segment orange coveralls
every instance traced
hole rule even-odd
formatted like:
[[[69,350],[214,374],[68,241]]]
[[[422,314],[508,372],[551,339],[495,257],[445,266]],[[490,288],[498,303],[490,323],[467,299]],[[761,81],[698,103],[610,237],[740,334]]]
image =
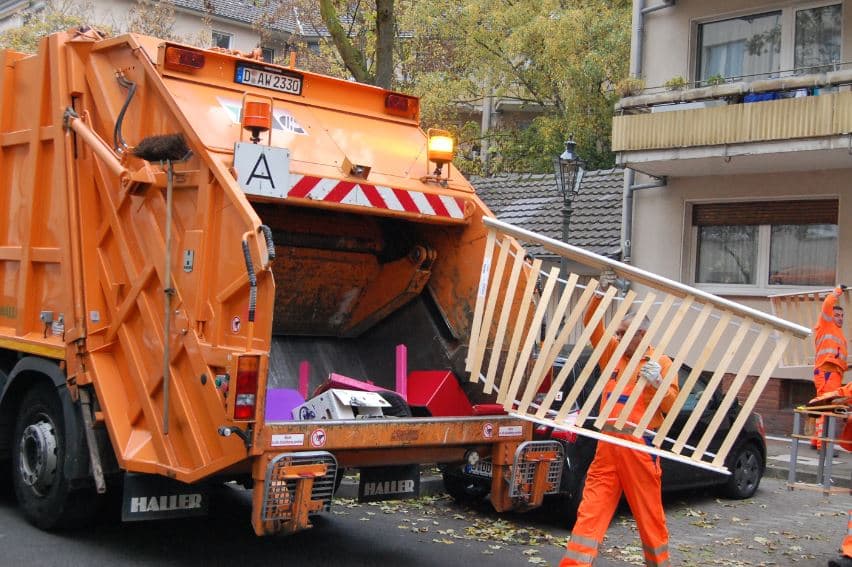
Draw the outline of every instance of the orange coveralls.
[[[578,565],[590,567],[596,556],[623,492],[635,517],[643,544],[645,561],[648,566],[670,566],[666,521],[661,499],[661,470],[658,457],[647,453],[599,441],[594,458],[587,473],[584,489],[575,525],[567,545],[566,553],[559,565],[563,567]],[[651,385],[645,385],[643,393],[631,413],[629,421],[635,424],[639,421],[656,391]],[[601,400],[601,410],[629,361],[629,356],[622,356],[606,385]],[[638,381],[640,362],[610,415],[617,418]],[[673,380],[660,405],[665,412],[670,409],[678,394],[677,380]],[[602,370],[611,358],[618,343],[616,339],[611,339],[598,364]],[[591,343],[596,346],[603,336],[603,327],[600,323],[591,335]],[[663,378],[673,362],[663,355],[659,360]],[[599,302],[597,295],[590,304],[584,318],[587,323]],[[649,429],[656,429],[663,421],[659,409],[649,425]],[[635,437],[612,430],[606,433],[635,442]],[[652,436],[646,433],[643,439],[650,446]],[[652,357],[653,351],[648,349],[645,358]]]
[[[847,369],[847,342],[842,328],[836,325],[833,318],[833,310],[843,292],[838,286],[834,291],[828,294],[823,303],[820,316],[814,328],[815,361],[814,376],[814,381],[817,397],[840,388],[843,375]],[[819,417],[816,424],[815,437],[822,437],[824,428],[825,417]],[[812,440],[811,445],[818,448],[822,445],[819,440]]]
[[[832,403],[833,398],[852,398],[852,383],[850,383],[831,391],[826,391],[822,395],[823,400],[819,400],[820,395],[810,401],[808,405],[819,405]],[[841,554],[846,557],[852,558],[852,510],[848,510],[847,533],[842,541]],[[852,420],[848,419],[840,436],[840,445],[846,449],[852,451]]]

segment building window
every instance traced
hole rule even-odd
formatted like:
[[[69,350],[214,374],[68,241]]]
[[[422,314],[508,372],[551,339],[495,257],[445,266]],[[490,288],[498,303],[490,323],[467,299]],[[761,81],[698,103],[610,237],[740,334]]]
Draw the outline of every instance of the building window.
[[[316,54],[320,54],[320,45],[318,40],[308,40],[307,42],[307,46],[309,51]]]
[[[275,50],[272,48],[268,48],[262,47],[262,58],[264,62],[270,63],[274,63],[275,55]]]
[[[232,35],[227,33],[213,30],[212,33],[212,46],[225,49],[231,49]]]
[[[779,409],[786,409],[798,407],[806,403],[815,396],[815,391],[814,386],[812,381],[788,380],[782,380],[780,386]]]
[[[831,70],[830,64],[839,62],[841,57],[841,4],[837,4],[814,8],[796,10],[795,29],[794,67],[799,72],[818,72]]]
[[[781,33],[782,11],[740,17],[698,25],[698,75],[697,80],[702,81],[715,76],[722,76],[728,78],[777,73],[780,69]]]
[[[720,291],[727,289],[770,288],[777,286],[829,286],[834,284],[836,277],[838,204],[836,200],[807,200],[742,203],[698,204],[693,206],[692,217],[695,239],[694,283],[714,286],[725,286]]]

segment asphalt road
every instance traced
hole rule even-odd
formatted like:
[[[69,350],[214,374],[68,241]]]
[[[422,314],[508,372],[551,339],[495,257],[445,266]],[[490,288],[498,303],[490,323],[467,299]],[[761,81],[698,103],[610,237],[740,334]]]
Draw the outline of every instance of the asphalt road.
[[[111,517],[90,529],[51,535],[26,525],[12,500],[0,499],[0,565],[20,565],[86,567],[128,565],[199,566],[376,567],[557,565],[568,533],[559,519],[542,513],[497,515],[486,506],[460,507],[442,496],[401,503],[362,505],[349,501],[336,501],[332,513],[317,519],[315,529],[285,537],[255,538],[249,523],[249,498],[245,491],[226,489],[211,502],[211,514],[207,519],[121,524]],[[756,496],[747,501],[727,501],[706,493],[685,493],[668,496],[665,503],[671,538],[673,564],[687,566],[824,565],[834,554],[845,530],[848,494],[829,499],[810,491],[788,491],[782,480],[766,478]],[[619,510],[605,539],[600,565],[607,567],[641,565],[641,544],[628,510]]]

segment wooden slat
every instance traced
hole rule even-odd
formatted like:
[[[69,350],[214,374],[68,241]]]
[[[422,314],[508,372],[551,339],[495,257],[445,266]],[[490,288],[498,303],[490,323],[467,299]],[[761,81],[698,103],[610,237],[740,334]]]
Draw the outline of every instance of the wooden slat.
[[[684,360],[691,350],[696,338],[701,331],[705,322],[714,308],[709,304],[705,304],[691,328],[686,338],[682,344],[669,370],[664,377],[660,386],[648,405],[645,413],[637,425],[632,435],[639,438],[643,435],[655,412],[662,402],[667,391],[673,380],[677,380],[679,369],[683,364]]]
[[[484,391],[491,394],[496,386],[498,404],[520,417],[711,470],[722,471],[733,442],[784,351],[782,344],[791,350],[800,349],[793,358],[803,358],[806,345],[789,345],[790,339],[807,337],[819,296],[813,293],[772,298],[773,310],[807,322],[808,328],[638,269],[487,218],[484,223],[497,233],[483,267],[473,323],[478,326],[470,344],[468,363],[476,381],[485,367]],[[570,274],[566,282],[559,282],[557,267],[546,276],[540,299],[534,297],[542,263],[540,259],[529,265],[519,247],[506,283],[507,262],[515,241],[507,236],[543,245],[546,249],[592,268],[611,268],[621,277],[651,288],[637,304],[636,314],[627,315],[638,295],[631,289],[609,317],[617,291],[614,287],[607,290],[592,312],[587,311],[600,283],[593,278],[584,289],[577,274]],[[595,430],[613,423],[621,431],[629,422],[632,437],[640,437],[658,413],[664,398],[688,357],[693,366],[649,447],[641,440],[603,434]],[[727,414],[757,364],[761,372],[735,422],[739,431],[727,435],[715,455],[707,452]],[[658,361],[669,349],[678,351],[658,390],[652,395],[636,372],[653,346],[652,360]],[[698,392],[700,398],[671,449],[663,449],[663,442],[689,397],[696,395],[699,378],[712,359],[714,363],[709,381]],[[574,344],[539,406],[532,404],[545,377],[569,342]],[[742,357],[743,364],[736,366],[736,375],[719,408],[710,406],[728,371],[734,372],[734,361]],[[575,368],[596,328],[602,328],[600,339],[581,368]],[[635,338],[643,318],[655,305],[659,305],[641,339]],[[630,423],[638,401],[651,399],[636,424]],[[573,382],[558,411],[551,409],[571,378]],[[591,378],[606,351],[610,357],[597,379]],[[780,338],[767,361],[764,351],[769,338]],[[697,446],[684,456],[688,438],[701,436]],[[549,311],[553,316],[541,338],[541,323]],[[620,325],[627,329],[619,341],[611,341]],[[611,383],[610,396],[600,404],[601,392]],[[625,353],[631,340],[639,344],[629,357]],[[533,346],[542,339],[537,359],[532,361]],[[576,403],[583,392],[589,394],[579,411]],[[761,329],[754,343],[749,339],[754,326]],[[615,368],[622,368],[616,383],[610,382]],[[558,284],[565,283],[557,301],[553,295]],[[627,399],[616,417],[617,399]],[[523,293],[518,294],[522,274],[526,280]],[[672,309],[678,297],[683,300],[672,317]],[[708,420],[707,428],[696,435],[704,420]],[[715,309],[719,321],[708,322]],[[590,424],[598,403],[601,411]],[[493,246],[502,241],[498,257]],[[577,286],[584,290],[577,298]]]
[[[623,335],[616,344],[614,352],[603,369],[601,375],[604,376],[610,376],[614,373],[615,369],[629,344],[639,329],[645,316],[652,305],[656,296],[652,293],[648,293],[633,317]],[[601,380],[599,383],[601,391],[587,399],[576,419],[577,426],[582,426],[595,406],[597,401],[595,398],[602,392],[604,386],[607,381]],[[626,315],[618,321],[619,325],[626,319]],[[642,354],[637,355],[641,358]]]
[[[696,447],[695,455],[703,455],[715,435],[742,387],[749,372],[755,363],[772,330],[769,326],[763,325],[758,337],[752,345],[737,374],[728,389],[714,416]]]
[[[669,343],[682,322],[694,300],[693,296],[689,296],[681,302],[680,306],[674,316],[669,323],[663,335],[657,343],[651,360],[657,362],[665,353]],[[623,428],[640,397],[642,392],[642,388],[634,388],[614,426],[619,430]],[[664,375],[661,385],[661,388],[665,379]]]
[[[761,373],[735,421],[722,444],[712,464],[720,467],[724,466],[725,459],[737,437],[745,424],[773,371],[777,365],[784,350],[788,345],[790,338],[789,333],[784,333],[776,344],[775,348],[766,363]]]
[[[721,316],[710,338],[705,344],[703,349],[687,379],[681,387],[680,393],[672,406],[669,410],[663,423],[659,428],[653,442],[658,448],[662,443],[680,411],[696,382],[699,376],[704,369],[711,355],[729,324],[732,314],[726,311]]]
[[[474,362],[472,358],[475,354],[474,350],[480,334],[481,321],[483,314],[490,273],[491,261],[496,238],[496,234],[494,230],[489,230],[487,236],[476,300],[471,330],[469,349],[466,364],[465,370],[470,372]],[[473,383],[479,379],[478,375],[472,374],[470,379]]]
[[[528,273],[529,275],[521,301],[519,311],[512,334],[508,352],[498,391],[497,403],[504,404],[507,398],[516,357],[521,340],[524,335],[529,307],[530,307],[535,289],[537,277],[541,270],[542,260],[535,258]]]
[[[503,239],[501,244],[497,262],[492,274],[491,283],[492,293],[487,294],[487,301],[485,310],[479,331],[480,336],[477,342],[474,358],[474,362],[469,370],[472,376],[479,377],[485,354],[488,339],[490,334],[492,321],[494,312],[499,295],[505,266],[508,253],[508,239]]]
[[[559,267],[553,267],[546,278],[546,282],[527,334],[511,380],[507,399],[504,402],[504,409],[510,410],[521,385],[534,344],[538,338],[544,316],[547,311],[550,299],[558,279],[559,273]]]
[[[605,329],[603,334],[578,378],[567,399],[563,400],[562,406],[557,415],[557,421],[563,421],[566,417],[579,394],[598,362],[624,317],[627,313],[636,297],[636,293],[630,289],[617,309],[612,319]],[[593,401],[599,397],[607,379],[599,379],[592,391],[588,400],[584,403],[584,407],[589,405],[589,400]],[[594,327],[590,319],[588,327]],[[602,372],[601,377],[605,376]]]
[[[623,370],[610,395],[594,424],[597,429],[602,429],[606,423],[613,409],[627,384],[633,380],[633,375],[640,361],[644,359],[648,348],[657,330],[667,315],[674,300],[673,296],[669,295],[664,300],[660,308],[649,325],[632,356]],[[644,389],[645,383],[643,379],[639,378],[634,386],[634,391]],[[648,294],[645,301],[653,302],[654,294]]]
[[[495,339],[487,371],[484,389],[484,393],[489,394],[493,391],[496,373],[501,356],[503,343],[510,315],[514,297],[516,293],[519,276],[524,259],[521,251],[516,251],[508,282],[505,289],[503,303],[497,329],[495,333]]]
[[[575,344],[571,352],[565,361],[562,368],[553,381],[550,390],[545,396],[536,414],[540,418],[546,417],[548,411],[552,406],[558,393],[562,391],[563,386],[568,376],[585,348],[594,326],[602,319],[615,295],[616,290],[613,285],[604,295],[590,321]],[[592,279],[586,287],[569,319],[566,323],[557,341],[567,341],[572,329],[590,301],[598,284],[597,280]],[[574,388],[563,401],[563,406],[573,403],[579,393],[580,389],[575,382]],[[555,360],[548,362],[548,366],[552,366]]]
[[[743,340],[750,329],[753,321],[749,318],[741,322],[738,329],[719,362],[716,364],[716,368],[706,386],[705,390],[692,411],[678,438],[672,448],[673,452],[680,454],[702,416],[705,409],[709,403],[738,350],[743,346]]]
[[[778,329],[803,338],[810,334],[810,329],[781,319],[761,311],[689,286],[684,284],[611,259],[542,235],[517,227],[494,218],[484,217],[482,222],[490,229],[495,229],[526,242],[533,242],[541,245],[544,249],[597,270],[610,269],[618,276],[635,283],[643,284],[653,289],[674,295],[681,298],[692,294],[703,303],[709,303],[721,311],[729,311],[740,317],[751,317],[761,323],[769,323]]]
[[[578,274],[571,274],[562,293],[551,323],[548,328],[538,356],[517,410],[522,413],[527,411],[543,380],[550,368],[547,363],[552,351],[555,358],[562,346],[555,344],[556,336],[579,278]]]

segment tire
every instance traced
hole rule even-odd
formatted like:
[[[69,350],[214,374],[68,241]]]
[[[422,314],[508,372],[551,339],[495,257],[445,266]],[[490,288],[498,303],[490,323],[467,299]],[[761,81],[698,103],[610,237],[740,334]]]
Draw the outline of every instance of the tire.
[[[731,473],[730,477],[721,489],[722,494],[731,499],[747,499],[754,495],[758,488],[764,472],[763,457],[757,446],[752,443],[747,443],[738,449],[728,460],[728,468]]]
[[[78,490],[72,491],[64,474],[64,467],[66,459],[66,443],[62,407],[57,393],[49,385],[37,385],[24,395],[16,418],[12,450],[12,482],[18,502],[27,520],[35,526],[45,530],[59,529],[86,523],[97,511],[97,500],[93,491]]]
[[[412,412],[410,407],[404,399],[397,393],[389,391],[384,391],[379,394],[390,404],[391,407],[383,408],[383,415],[391,417],[412,417]]]

